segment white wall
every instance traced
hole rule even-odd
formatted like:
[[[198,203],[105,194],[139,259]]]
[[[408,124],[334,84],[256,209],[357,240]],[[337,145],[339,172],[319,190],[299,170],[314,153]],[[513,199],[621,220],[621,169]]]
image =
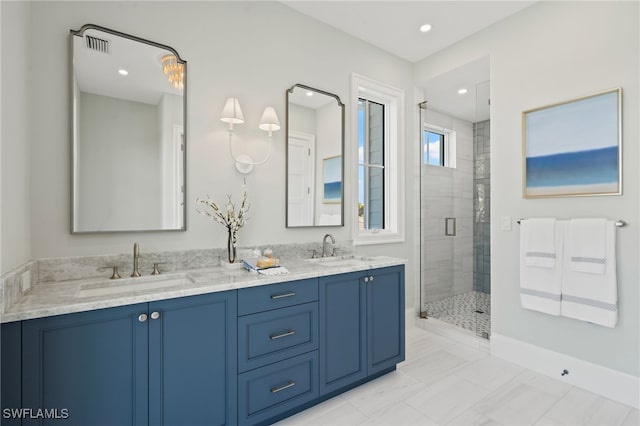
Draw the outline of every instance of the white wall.
[[[1,214],[0,229],[1,240],[0,255],[0,273],[6,272],[31,258],[31,208],[30,191],[31,155],[30,127],[33,123],[29,113],[29,81],[30,57],[24,54],[30,49],[31,35],[29,31],[30,5],[26,2],[4,2],[0,3],[1,10],[1,50],[2,54],[1,73],[1,109],[2,117],[0,159],[0,210]]]
[[[134,241],[140,242],[143,251],[225,247],[226,231],[195,212],[193,199],[208,194],[222,201],[229,192],[238,199],[243,177],[237,173],[228,153],[226,128],[219,115],[226,99],[232,96],[239,98],[247,122],[237,126],[234,136],[239,152],[248,151],[256,158],[263,157],[266,134],[257,128],[264,106],[274,106],[281,119],[285,116],[286,89],[296,83],[325,88],[338,95],[347,106],[346,117],[350,117],[349,111],[350,75],[354,72],[402,89],[408,94],[413,90],[412,66],[407,62],[274,2],[37,2],[32,4],[31,28],[38,41],[31,49],[32,123],[33,144],[31,197],[34,213],[31,218],[33,258],[127,252]],[[89,22],[172,46],[188,61],[188,120],[187,232],[99,235],[69,235],[69,137],[69,84],[68,43],[69,31]],[[239,232],[239,245],[320,241],[327,229],[285,229],[285,133],[283,129],[273,135],[274,152],[268,163],[257,167],[247,179],[251,209],[247,226]],[[409,231],[406,243],[362,248],[358,250],[374,254],[389,254],[413,260],[413,237]],[[338,240],[351,240],[351,216],[346,216],[346,227],[330,229]],[[414,276],[411,265],[407,270],[407,306],[413,306]],[[413,123],[410,114],[405,123],[405,134],[410,141],[413,137]],[[413,192],[413,170],[407,169],[407,192]],[[406,223],[414,223],[413,211],[406,209]],[[406,111],[414,108],[407,95]],[[351,135],[347,122],[345,135]],[[405,150],[409,159],[412,151]]]
[[[540,2],[522,12],[428,58],[414,66],[417,85],[432,77],[488,54],[491,62],[491,124],[492,146],[491,166],[492,332],[523,341],[633,375],[639,376],[639,342],[640,334],[638,277],[639,229],[639,131],[638,127],[639,105],[639,2]],[[519,241],[518,228],[514,222],[512,232],[501,231],[499,224],[504,215],[512,218],[550,216],[561,218],[580,217],[605,217],[630,220],[630,226],[618,230],[618,265],[619,321],[615,330],[567,318],[550,316],[521,308],[519,301],[518,248]],[[623,89],[623,196],[524,200],[521,196],[521,111],[619,86]]]

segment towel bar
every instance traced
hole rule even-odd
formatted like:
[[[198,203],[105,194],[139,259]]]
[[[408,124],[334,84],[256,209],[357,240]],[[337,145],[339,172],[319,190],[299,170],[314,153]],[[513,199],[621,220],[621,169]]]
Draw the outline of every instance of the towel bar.
[[[624,220],[618,220],[615,222],[615,226],[618,227],[624,227],[628,225],[628,222]],[[516,221],[519,225],[523,219],[524,221],[525,219],[525,218],[521,218]]]

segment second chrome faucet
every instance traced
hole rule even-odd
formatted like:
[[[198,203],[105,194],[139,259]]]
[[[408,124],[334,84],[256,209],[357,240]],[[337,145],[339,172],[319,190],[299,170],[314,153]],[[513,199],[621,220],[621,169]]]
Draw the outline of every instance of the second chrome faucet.
[[[326,234],[323,239],[322,248],[322,257],[333,256],[335,255],[335,248],[332,248],[332,250],[330,254],[327,249],[328,244],[327,239],[330,239],[332,245],[335,244],[335,238],[330,234]]]

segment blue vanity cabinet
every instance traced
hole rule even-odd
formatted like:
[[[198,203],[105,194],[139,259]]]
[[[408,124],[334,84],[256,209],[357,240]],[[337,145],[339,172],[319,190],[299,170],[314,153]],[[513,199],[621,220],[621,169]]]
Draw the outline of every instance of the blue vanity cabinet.
[[[404,265],[382,268],[324,277],[320,279],[320,382],[321,396],[347,387],[366,378],[394,369],[396,364],[404,360],[405,333],[404,328]]]
[[[21,420],[16,416],[11,416],[11,411],[7,416],[5,410],[16,410],[22,407],[21,382],[21,326],[21,322],[12,322],[1,325],[0,338],[0,373],[1,381],[0,398],[1,402],[0,423],[4,426],[17,426],[21,424]]]
[[[66,425],[148,425],[148,323],[138,321],[138,315],[147,312],[147,303],[115,308],[22,321],[22,408],[53,410],[55,415],[64,416],[65,409],[69,418],[57,422]],[[35,410],[32,417],[23,419],[23,425],[40,425],[52,422],[38,417]]]
[[[228,291],[31,320],[22,322],[22,407],[68,410],[68,419],[56,421],[65,425],[166,425],[232,425],[237,423],[236,395],[237,377],[236,291]],[[28,420],[23,425],[49,424],[40,420]]]
[[[351,273],[321,277],[319,282],[320,332],[320,391],[321,395],[337,390],[365,378],[367,374],[366,358],[366,339],[367,335],[366,320],[367,287],[364,281],[365,272]]]

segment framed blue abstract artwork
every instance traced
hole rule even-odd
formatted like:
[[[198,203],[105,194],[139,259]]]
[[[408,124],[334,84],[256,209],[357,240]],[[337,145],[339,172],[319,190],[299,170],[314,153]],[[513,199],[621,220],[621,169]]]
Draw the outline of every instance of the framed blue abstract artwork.
[[[529,198],[604,195],[621,195],[621,163],[621,89],[617,88],[576,99],[522,112],[523,132],[523,198]]]
[[[323,159],[323,203],[341,203],[342,185],[342,156],[336,156]]]

